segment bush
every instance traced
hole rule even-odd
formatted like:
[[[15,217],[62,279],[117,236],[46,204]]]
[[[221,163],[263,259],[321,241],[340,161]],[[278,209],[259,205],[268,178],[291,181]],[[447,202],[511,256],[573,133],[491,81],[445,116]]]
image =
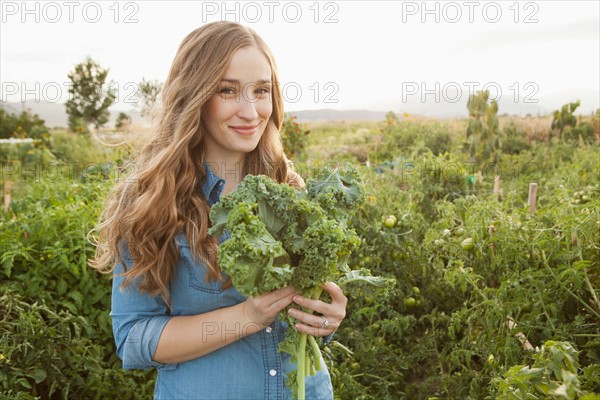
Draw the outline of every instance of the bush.
[[[52,150],[58,160],[68,163],[74,163],[80,166],[93,164],[107,160],[113,157],[113,153],[112,149],[101,146],[94,142],[92,138],[88,135],[80,135],[68,132],[58,130],[51,133],[51,142]]]
[[[3,286],[3,294],[0,298],[0,330],[3,334],[0,338],[0,394],[14,398],[62,399],[67,398],[95,399],[100,398],[122,398],[135,399],[134,390],[148,391],[147,382],[140,385],[115,365],[109,370],[105,361],[112,349],[102,342],[98,343],[93,341],[95,327],[84,318],[63,310],[57,312],[45,303],[30,303],[23,301],[21,294]]]
[[[19,115],[6,112],[3,108],[0,108],[0,138],[7,138],[21,136],[34,138],[39,135],[41,130],[47,132],[48,128],[44,124],[45,121],[39,118],[37,114],[31,114],[30,110],[24,111]],[[37,130],[32,135],[32,132],[35,127]],[[22,132],[16,135],[15,136],[14,132]]]
[[[13,201],[8,212],[2,214],[0,238],[2,249],[0,276],[10,283],[10,301],[1,299],[2,328],[3,336],[0,352],[10,360],[10,365],[3,363],[2,388],[3,392],[29,390],[30,394],[46,399],[71,398],[86,399],[109,398],[135,399],[141,397],[151,397],[153,380],[147,372],[122,372],[120,359],[116,355],[109,314],[111,285],[110,280],[87,267],[87,260],[94,254],[94,249],[87,239],[87,234],[94,225],[102,206],[102,199],[112,182],[82,181],[59,178],[55,180],[42,179],[32,183],[26,195]]]
[[[293,160],[302,160],[305,156],[305,150],[307,146],[308,140],[307,135],[311,132],[300,125],[296,120],[296,116],[287,114],[285,117],[280,131],[285,154]]]
[[[532,148],[527,141],[525,133],[519,130],[515,126],[511,126],[504,129],[503,136],[504,136],[501,142],[501,152],[504,154],[519,154],[524,151],[530,150]]]
[[[564,130],[563,135],[564,140],[571,143],[578,144],[592,144],[596,142],[596,137],[593,126],[589,123],[583,123],[576,126],[572,128],[568,128]]]

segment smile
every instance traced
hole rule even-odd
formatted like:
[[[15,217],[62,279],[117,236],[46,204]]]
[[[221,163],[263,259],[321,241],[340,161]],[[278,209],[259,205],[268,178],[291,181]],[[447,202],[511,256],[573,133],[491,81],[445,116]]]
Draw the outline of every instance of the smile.
[[[254,134],[257,130],[258,125],[255,125],[251,126],[228,126],[237,133],[244,136],[249,136]]]

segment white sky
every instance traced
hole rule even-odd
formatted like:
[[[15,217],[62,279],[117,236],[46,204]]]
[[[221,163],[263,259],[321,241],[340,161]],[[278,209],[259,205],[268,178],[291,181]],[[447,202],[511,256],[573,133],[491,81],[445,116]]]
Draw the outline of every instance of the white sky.
[[[436,92],[443,100],[455,96],[457,87],[469,91],[468,81],[477,89],[488,83],[500,88],[503,97],[512,97],[518,87],[520,97],[529,95],[543,106],[554,106],[552,97],[567,102],[582,96],[593,99],[581,107],[589,110],[600,107],[598,96],[600,85],[600,1],[455,1],[330,1],[201,2],[197,1],[26,1],[2,1],[0,37],[0,89],[2,100],[19,102],[22,98],[56,101],[57,87],[62,87],[62,103],[67,97],[67,73],[88,54],[104,67],[110,68],[109,76],[122,91],[115,109],[128,109],[132,106],[123,99],[135,89],[125,84],[138,82],[143,78],[164,81],[178,46],[187,33],[207,22],[219,19],[236,20],[255,29],[267,42],[275,55],[283,85],[288,88],[286,110],[330,108],[344,109],[355,108],[401,110],[408,100],[420,101],[423,88]],[[138,22],[124,23],[127,15]],[[299,20],[293,23],[299,9]]]

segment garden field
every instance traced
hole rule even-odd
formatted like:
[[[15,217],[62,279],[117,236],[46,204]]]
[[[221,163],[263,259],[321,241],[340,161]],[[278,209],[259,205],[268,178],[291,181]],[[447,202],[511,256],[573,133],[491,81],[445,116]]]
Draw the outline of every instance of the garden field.
[[[519,399],[600,399],[600,114],[574,117],[569,106],[551,117],[521,117],[497,116],[498,110],[486,101],[469,105],[469,119],[442,120],[390,113],[383,122],[326,122],[301,125],[288,116],[284,126],[284,146],[299,173],[306,178],[325,165],[353,164],[359,170],[367,192],[367,201],[354,217],[351,224],[362,240],[359,249],[351,255],[351,267],[368,267],[373,274],[396,279],[396,284],[387,294],[348,289],[348,312],[331,345],[324,349],[333,379],[336,398],[348,400]],[[150,399],[156,371],[124,371],[116,354],[109,317],[111,280],[86,266],[95,249],[89,240],[109,189],[135,169],[129,161],[135,151],[126,145],[105,146],[87,135],[56,130],[38,133],[33,143],[0,145],[4,205],[0,220],[0,399]]]

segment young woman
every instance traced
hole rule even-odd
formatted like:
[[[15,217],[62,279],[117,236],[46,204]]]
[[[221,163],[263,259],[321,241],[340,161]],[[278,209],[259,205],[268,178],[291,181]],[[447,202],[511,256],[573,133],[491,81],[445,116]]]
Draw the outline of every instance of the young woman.
[[[208,236],[210,207],[224,195],[233,191],[246,174],[264,174],[279,182],[287,182],[297,187],[303,184],[302,179],[288,167],[279,136],[283,115],[283,101],[274,59],[266,44],[253,30],[232,22],[214,22],[192,31],[181,43],[162,91],[162,108],[156,133],[139,154],[135,176],[115,188],[99,224],[100,242],[92,267],[113,272],[112,319],[117,352],[125,368],[158,368],[155,399],[289,399],[292,394],[285,384],[285,375],[296,367],[287,354],[278,352],[278,343],[283,340],[287,324],[277,319],[278,312],[293,303],[314,311],[314,315],[291,306],[288,313],[297,321],[293,329],[329,340],[344,317],[347,300],[340,288],[332,282],[323,286],[333,299],[331,303],[304,299],[290,286],[253,298],[245,298],[232,286],[230,277],[220,271],[216,260],[218,243],[227,239]],[[306,380],[306,399],[333,399],[331,380],[325,368]]]

